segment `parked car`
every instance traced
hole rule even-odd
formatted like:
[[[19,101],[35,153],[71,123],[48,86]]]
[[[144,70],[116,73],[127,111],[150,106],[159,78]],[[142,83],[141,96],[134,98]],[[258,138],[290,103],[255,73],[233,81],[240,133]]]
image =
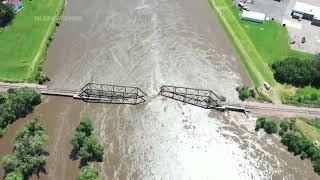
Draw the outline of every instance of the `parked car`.
[[[243,9],[243,10],[247,11],[251,11],[250,10],[249,8],[244,6]]]
[[[306,38],[304,37],[302,37],[301,43],[305,43],[306,42]]]
[[[271,86],[267,83],[269,82],[264,82],[264,88],[265,86],[266,90],[270,90],[271,88]]]

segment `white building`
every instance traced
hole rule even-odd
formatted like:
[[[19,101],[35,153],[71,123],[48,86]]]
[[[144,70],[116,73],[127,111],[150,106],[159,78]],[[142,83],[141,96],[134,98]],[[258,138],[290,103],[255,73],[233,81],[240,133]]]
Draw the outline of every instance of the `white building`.
[[[265,21],[266,15],[263,13],[256,12],[252,11],[243,11],[241,17],[242,20],[245,20],[254,22],[263,23]]]

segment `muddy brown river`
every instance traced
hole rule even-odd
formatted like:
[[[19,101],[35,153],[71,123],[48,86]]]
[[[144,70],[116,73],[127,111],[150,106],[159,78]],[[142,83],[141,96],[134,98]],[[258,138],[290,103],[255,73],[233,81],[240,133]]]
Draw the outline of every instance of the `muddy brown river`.
[[[71,99],[59,97],[45,97],[43,103],[37,107],[33,114],[10,125],[6,136],[0,140],[0,155],[10,153],[12,149],[10,142],[15,135],[16,130],[22,127],[26,120],[36,116],[40,117],[48,135],[48,141],[46,148],[50,155],[47,164],[47,173],[39,175],[39,179],[62,180],[76,179],[79,173],[79,161],[72,161],[69,157],[72,147],[69,142],[81,117],[90,116],[94,119],[95,133],[99,140],[106,146],[104,161],[96,164],[99,169],[101,179],[252,179],[278,179],[288,180],[315,179],[319,178],[313,171],[310,161],[300,159],[287,152],[285,147],[281,145],[279,137],[254,131],[255,117],[250,117],[237,113],[224,113],[203,109],[164,98],[157,95],[161,85],[171,85],[209,89],[225,96],[229,102],[239,102],[235,88],[241,84],[251,84],[239,60],[221,27],[207,5],[207,0],[96,0],[92,1],[82,0],[69,0],[64,13],[65,19],[61,24],[49,51],[44,71],[52,79],[48,86],[53,88],[78,89],[89,82],[134,86],[141,88],[149,95],[145,104],[135,106],[125,105],[91,104]],[[4,171],[0,171],[1,178]],[[31,179],[38,179],[35,175]]]

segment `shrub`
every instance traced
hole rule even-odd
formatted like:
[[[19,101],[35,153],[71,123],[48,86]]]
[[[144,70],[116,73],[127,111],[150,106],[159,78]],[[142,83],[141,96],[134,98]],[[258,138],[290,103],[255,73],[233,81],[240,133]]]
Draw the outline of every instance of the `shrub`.
[[[47,76],[40,73],[38,73],[40,74],[36,76],[36,80],[39,85],[40,83],[40,85],[45,83],[46,82],[50,81],[50,78]]]
[[[305,152],[302,152],[300,156],[301,159],[303,160],[309,157],[308,156]]]
[[[98,171],[92,166],[88,166],[90,165],[86,166],[85,166],[81,168],[81,173],[79,177],[76,179],[81,180],[97,180],[98,178]]]
[[[264,125],[264,131],[265,129],[266,133],[270,134],[279,132],[278,131],[278,127],[277,125],[274,121],[270,120],[267,120]]]
[[[315,160],[317,161],[313,161],[313,167],[315,172],[319,174],[320,174],[320,160]]]
[[[14,171],[6,175],[5,180],[23,180],[23,174],[19,171]]]
[[[6,131],[4,129],[0,128],[0,138],[3,137]]]
[[[5,27],[7,25],[14,19],[15,15],[13,8],[11,6],[1,3],[0,4],[0,27]]]
[[[6,97],[4,95],[0,94],[0,105],[5,103],[6,101]]]
[[[256,125],[255,130],[257,131],[262,128],[263,129],[269,134],[276,133],[278,132],[278,127],[276,123],[275,122],[264,117],[260,118],[258,118],[256,122]]]
[[[237,90],[239,94],[239,98],[243,101],[244,101],[249,98],[250,95],[249,88],[245,86],[240,86],[242,87],[238,87]]]
[[[256,91],[254,89],[250,89],[249,91],[250,93],[251,98],[252,97],[256,97]]]

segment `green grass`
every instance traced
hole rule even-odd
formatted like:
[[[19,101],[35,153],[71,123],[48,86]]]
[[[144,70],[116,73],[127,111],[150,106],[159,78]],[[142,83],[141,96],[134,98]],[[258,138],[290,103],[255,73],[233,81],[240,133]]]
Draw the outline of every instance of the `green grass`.
[[[233,1],[227,0],[214,0],[216,5],[213,4],[212,0],[208,0],[210,7],[217,16],[235,49],[238,53],[245,68],[252,80],[255,86],[258,87],[264,82],[261,81],[267,81],[271,86],[275,86],[277,84],[270,69],[270,65],[276,61],[280,61],[291,56],[299,57],[303,59],[312,59],[313,55],[306,53],[296,51],[291,49],[289,43],[289,39],[287,29],[280,24],[274,21],[268,21],[262,24],[244,21],[240,20],[240,14],[241,12],[239,8],[233,4]],[[235,33],[235,36],[228,29],[222,19],[224,17]],[[240,44],[245,50],[248,55],[249,53],[250,59],[246,58],[244,53],[240,49]],[[235,37],[238,38],[241,44],[236,43]],[[223,13],[222,15],[219,11]]]
[[[308,123],[308,121],[301,118],[297,118],[295,122],[296,126],[297,127],[299,132],[305,137],[313,141],[320,141],[320,129],[312,124]]]
[[[318,108],[320,107],[320,90],[316,88],[308,86],[303,88],[298,89],[296,93],[293,95],[289,95],[286,93],[282,93],[281,95],[282,101],[286,104],[290,104],[301,105],[309,107]]]
[[[44,1],[32,0],[34,1],[27,0],[23,0],[23,8],[16,16],[12,23],[5,28],[0,30],[0,42],[1,46],[0,51],[0,81],[28,81],[33,80],[38,71],[38,67],[43,63],[47,49],[48,38],[51,36],[55,29],[55,23],[58,19],[50,20],[39,20],[39,18],[48,17],[56,17],[60,15],[64,7],[64,0],[48,0]],[[36,57],[37,53],[39,53],[37,59]]]

